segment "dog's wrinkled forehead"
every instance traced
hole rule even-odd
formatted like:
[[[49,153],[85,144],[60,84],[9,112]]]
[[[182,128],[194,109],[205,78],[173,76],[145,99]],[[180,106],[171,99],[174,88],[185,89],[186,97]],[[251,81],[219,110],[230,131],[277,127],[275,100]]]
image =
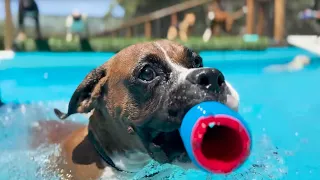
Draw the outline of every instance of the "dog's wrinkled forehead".
[[[158,59],[164,61],[168,64],[174,69],[180,71],[185,71],[189,65],[189,58],[192,57],[194,52],[181,45],[171,41],[167,40],[158,40],[160,41],[142,43],[133,45],[126,48],[119,52],[112,60],[109,65],[114,68],[109,68],[109,73],[114,75],[119,74],[129,77],[132,73],[132,71],[144,57],[148,55],[157,55]]]

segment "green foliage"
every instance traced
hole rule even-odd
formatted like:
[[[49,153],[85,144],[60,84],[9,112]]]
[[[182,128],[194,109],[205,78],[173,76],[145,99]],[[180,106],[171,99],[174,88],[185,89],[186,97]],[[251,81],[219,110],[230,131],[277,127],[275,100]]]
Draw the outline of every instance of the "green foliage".
[[[16,44],[16,50],[19,51],[29,52],[32,51],[41,51],[64,52],[94,51],[99,52],[117,52],[126,47],[137,43],[155,40],[157,39],[135,38],[115,38],[107,37],[105,38],[100,38],[92,39],[88,41],[87,40],[67,42],[63,39],[56,39],[52,38],[48,40],[38,40],[28,39],[20,43]],[[206,50],[261,50],[266,49],[269,45],[269,41],[267,37],[262,37],[256,42],[247,42],[243,41],[242,37],[217,37],[213,38],[208,42],[206,43],[202,41],[202,38],[198,37],[192,37],[186,42],[176,41],[198,52]]]
[[[116,0],[119,4],[120,5],[125,9],[125,18],[131,18],[135,14],[137,9],[139,5],[145,4],[147,2],[144,0]]]

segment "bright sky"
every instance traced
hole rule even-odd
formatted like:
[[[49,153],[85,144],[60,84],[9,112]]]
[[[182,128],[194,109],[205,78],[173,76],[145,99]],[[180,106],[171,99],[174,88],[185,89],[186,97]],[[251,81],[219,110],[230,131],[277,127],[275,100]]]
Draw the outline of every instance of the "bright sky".
[[[110,0],[36,0],[37,3],[40,11],[40,14],[47,15],[63,15],[65,16],[70,14],[74,9],[78,9],[80,12],[84,12],[90,16],[97,17],[103,17],[108,10],[110,4]],[[122,17],[125,13],[123,9],[119,6],[117,6],[112,13],[113,16],[118,17]],[[11,6],[12,12],[13,14],[17,14],[18,8],[18,1],[20,0],[11,0]],[[4,19],[5,12],[4,8],[5,4],[4,5],[4,0],[0,0],[0,20]]]

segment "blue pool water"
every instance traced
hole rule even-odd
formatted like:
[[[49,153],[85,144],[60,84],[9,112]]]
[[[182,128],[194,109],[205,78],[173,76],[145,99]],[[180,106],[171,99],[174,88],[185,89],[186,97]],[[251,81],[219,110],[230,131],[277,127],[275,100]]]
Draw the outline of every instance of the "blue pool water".
[[[136,179],[154,171],[163,171],[155,179],[241,179],[287,179],[294,180],[302,179],[307,180],[320,178],[320,140],[320,126],[318,125],[320,108],[319,84],[320,76],[320,59],[316,56],[300,49],[292,48],[273,48],[263,51],[201,52],[205,66],[219,68],[240,94],[241,101],[240,112],[248,122],[253,134],[253,149],[250,157],[244,166],[228,176],[216,175],[210,176],[202,172],[193,170],[185,171],[178,167],[170,165],[159,166],[154,162],[137,174]],[[55,151],[56,147],[39,148],[35,152],[27,149],[28,142],[22,137],[27,137],[27,127],[36,120],[56,119],[52,112],[53,106],[66,110],[67,103],[74,90],[88,72],[108,60],[113,54],[108,53],[18,53],[13,60],[0,61],[0,82],[1,96],[5,102],[17,102],[26,104],[15,109],[9,105],[0,109],[0,179],[45,179],[53,179],[52,175],[46,174],[44,163],[48,160],[49,154]],[[289,62],[298,54],[308,54],[312,59],[311,65],[299,72],[266,73],[262,69],[269,65]],[[87,119],[81,115],[74,115],[71,120],[87,123]]]

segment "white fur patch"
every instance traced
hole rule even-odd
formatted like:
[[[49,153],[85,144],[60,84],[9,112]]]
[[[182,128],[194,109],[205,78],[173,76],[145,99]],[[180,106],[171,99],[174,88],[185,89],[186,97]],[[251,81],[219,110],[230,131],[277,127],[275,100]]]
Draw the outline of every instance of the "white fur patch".
[[[208,18],[211,20],[213,20],[215,17],[215,13],[212,11],[211,10],[208,14]]]
[[[118,180],[117,176],[118,176],[119,173],[115,171],[112,167],[106,166],[108,167],[105,167],[101,178],[104,179],[114,180]]]
[[[238,93],[228,81],[225,81],[225,82],[229,89],[232,96],[239,102],[240,101],[240,97]]]
[[[240,101],[240,97],[238,93],[228,81],[225,81],[226,85],[227,85],[230,92],[230,95],[227,95],[227,100],[226,105],[232,109],[236,111],[238,111]]]
[[[156,42],[155,44],[164,54],[167,62],[171,67],[173,69],[179,74],[178,82],[180,82],[184,81],[189,73],[190,73],[195,69],[189,69],[179,65],[175,63],[172,60],[168,55],[164,48],[158,43]]]
[[[137,172],[140,170],[149,163],[151,159],[149,155],[139,152],[125,152],[125,154],[122,153],[120,154],[115,153],[111,156],[110,157],[114,163],[118,168],[127,172]]]

